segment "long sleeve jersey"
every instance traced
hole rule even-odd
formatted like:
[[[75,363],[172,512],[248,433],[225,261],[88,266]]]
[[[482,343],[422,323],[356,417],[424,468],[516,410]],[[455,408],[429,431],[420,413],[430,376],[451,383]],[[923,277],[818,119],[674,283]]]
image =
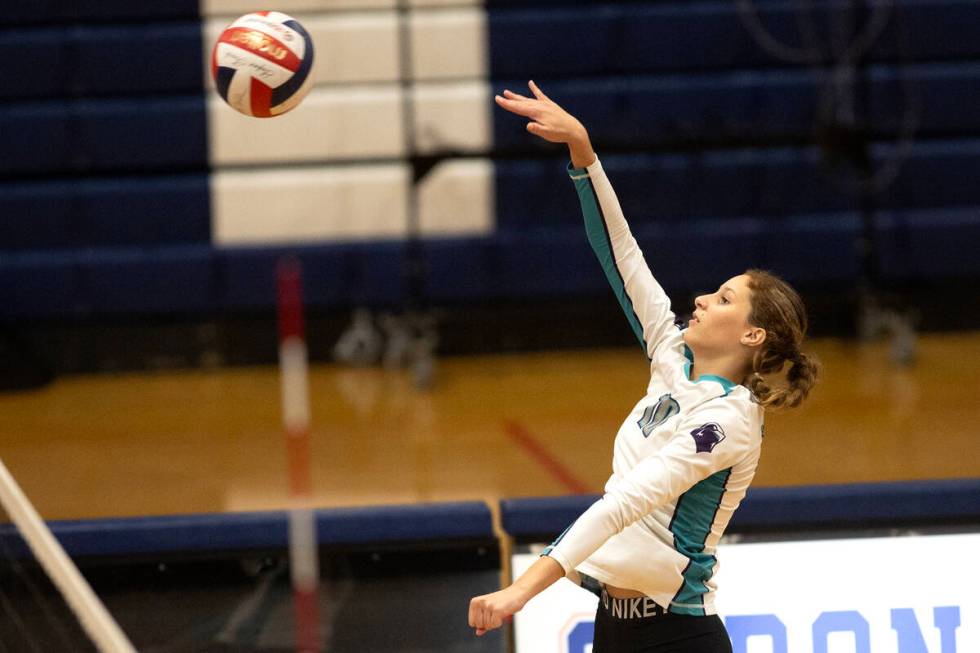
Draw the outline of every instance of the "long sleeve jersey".
[[[715,615],[713,577],[719,564],[715,554],[718,541],[749,486],[757,468],[763,434],[763,410],[745,387],[718,376],[704,375],[693,381],[689,377],[694,357],[675,321],[668,297],[653,276],[627,224],[617,197],[598,160],[584,169],[568,168],[581,202],[588,238],[627,317],[650,360],[650,378],[645,395],[639,400],[621,426],[615,439],[612,470],[603,495],[544,551],[561,565],[567,574],[573,569],[611,585],[641,591],[674,614]]]

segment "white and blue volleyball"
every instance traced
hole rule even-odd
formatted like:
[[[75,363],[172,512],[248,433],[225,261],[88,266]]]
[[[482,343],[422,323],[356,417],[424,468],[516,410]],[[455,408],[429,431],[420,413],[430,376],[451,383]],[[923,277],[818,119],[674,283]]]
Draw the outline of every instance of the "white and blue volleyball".
[[[309,91],[313,84],[312,66],[314,54],[313,43],[307,31],[293,18],[283,13],[272,11],[261,11],[242,16],[229,25],[221,34],[212,51],[211,70],[219,95],[234,109],[245,115],[264,118],[278,116],[296,107]]]

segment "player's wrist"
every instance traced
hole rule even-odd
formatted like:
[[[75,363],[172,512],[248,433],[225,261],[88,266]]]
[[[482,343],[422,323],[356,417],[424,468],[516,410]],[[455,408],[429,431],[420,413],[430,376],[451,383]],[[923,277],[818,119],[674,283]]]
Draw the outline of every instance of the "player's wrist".
[[[580,129],[576,131],[567,143],[574,168],[584,168],[589,166],[595,161],[596,157],[595,153],[590,141],[587,131],[580,125]]]

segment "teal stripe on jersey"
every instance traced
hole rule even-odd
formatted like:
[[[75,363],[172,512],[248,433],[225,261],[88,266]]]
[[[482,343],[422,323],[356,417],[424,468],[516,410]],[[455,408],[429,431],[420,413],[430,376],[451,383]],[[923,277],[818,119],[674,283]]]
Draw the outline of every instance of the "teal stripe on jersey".
[[[625,314],[632,329],[646,352],[649,351],[643,336],[643,330],[625,288],[625,283],[615,263],[610,239],[594,187],[585,169],[576,169],[569,167],[569,172],[573,179],[580,201],[585,221],[586,231],[588,239]]]
[[[576,522],[573,522],[549,545],[542,551],[541,556],[547,556],[558,544],[565,536],[574,524]]]
[[[711,578],[716,560],[714,556],[705,553],[704,548],[732,470],[729,468],[718,472],[696,484],[679,498],[670,525],[670,530],[674,536],[676,550],[691,560],[683,573],[683,581],[668,610],[673,613],[697,616],[705,616],[703,596],[708,590],[705,583]]]

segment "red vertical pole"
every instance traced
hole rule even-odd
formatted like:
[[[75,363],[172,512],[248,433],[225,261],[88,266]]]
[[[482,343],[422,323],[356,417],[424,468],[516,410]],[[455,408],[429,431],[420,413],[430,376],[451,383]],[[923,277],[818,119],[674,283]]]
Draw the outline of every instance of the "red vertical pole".
[[[308,379],[308,359],[304,333],[302,285],[302,270],[299,261],[293,258],[283,258],[277,264],[277,297],[280,346],[279,350],[284,431],[286,436],[290,495],[293,505],[289,512],[289,539],[291,576],[293,591],[297,652],[312,653],[319,650],[318,585],[319,575],[315,520],[312,508],[312,487],[310,457],[310,413]]]

